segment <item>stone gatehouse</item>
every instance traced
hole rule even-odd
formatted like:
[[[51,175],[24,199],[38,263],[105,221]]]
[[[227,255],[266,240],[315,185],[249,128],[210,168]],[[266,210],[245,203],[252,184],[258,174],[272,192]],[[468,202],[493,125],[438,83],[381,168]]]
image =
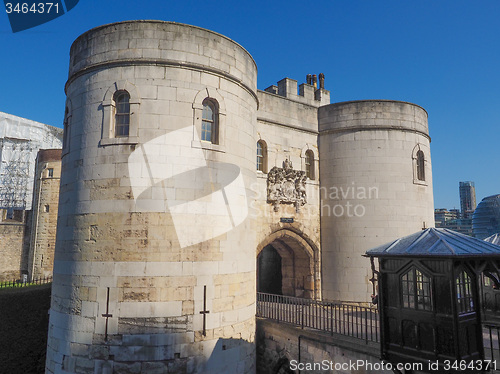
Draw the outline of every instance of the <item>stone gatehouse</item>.
[[[369,262],[360,256],[369,248],[433,225],[432,174],[426,111],[417,105],[398,101],[374,100],[331,103],[324,75],[307,75],[305,84],[286,77],[263,91],[257,89],[257,64],[242,46],[222,35],[195,26],[159,21],[129,21],[97,27],[81,35],[71,46],[69,79],[66,84],[65,130],[63,147],[59,210],[46,373],[255,373],[255,316],[256,290],[317,299],[369,301],[371,292]]]

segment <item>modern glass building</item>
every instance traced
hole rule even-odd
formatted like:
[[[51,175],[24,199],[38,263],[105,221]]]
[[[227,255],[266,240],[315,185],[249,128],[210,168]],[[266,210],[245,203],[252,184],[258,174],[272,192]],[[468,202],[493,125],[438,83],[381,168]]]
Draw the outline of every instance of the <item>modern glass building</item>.
[[[484,198],[475,210],[472,218],[473,232],[474,236],[479,239],[484,239],[496,233],[500,232],[500,194]]]

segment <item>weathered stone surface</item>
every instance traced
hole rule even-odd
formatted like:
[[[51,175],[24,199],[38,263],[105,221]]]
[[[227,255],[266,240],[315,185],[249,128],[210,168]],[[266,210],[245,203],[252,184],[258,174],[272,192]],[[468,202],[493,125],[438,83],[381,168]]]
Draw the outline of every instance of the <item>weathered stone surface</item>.
[[[256,65],[246,50],[226,37],[194,26],[155,21],[133,21],[98,27],[80,36],[72,46],[69,78],[66,88],[71,117],[63,159],[58,226],[47,369],[48,373],[62,373],[63,356],[74,367],[88,347],[95,372],[152,373],[255,373],[255,348],[256,262],[264,258],[262,250],[272,247],[281,262],[275,264],[281,294],[299,297],[368,301],[371,293],[369,263],[360,256],[367,248],[420,229],[423,222],[432,227],[432,181],[426,111],[413,104],[388,101],[372,101],[330,104],[329,91],[309,85],[287,78],[265,91],[256,91]],[[130,93],[129,135],[115,136],[115,92]],[[216,108],[214,141],[203,140],[203,106],[206,99]],[[426,181],[416,180],[413,154],[416,148],[426,151]],[[257,141],[262,146],[263,170],[255,171]],[[270,351],[283,350],[283,342],[267,339]],[[324,354],[312,344],[305,352],[312,358]],[[80,370],[88,369],[82,361]]]
[[[319,108],[321,175],[322,179],[321,224],[323,247],[322,261],[324,294],[327,299],[369,301],[369,295],[373,293],[369,280],[372,275],[368,262],[361,257],[368,249],[434,225],[431,162],[427,120],[427,113],[419,106],[406,102],[371,100],[333,104]],[[416,181],[414,154],[416,149],[422,149],[425,155],[426,181]]]
[[[31,235],[29,243],[29,251],[28,272],[30,279],[35,279],[52,276],[53,271],[54,255],[58,214],[59,190],[61,171],[61,149],[48,149],[39,151],[35,170],[35,177]]]
[[[21,275],[21,266],[23,257],[28,257],[23,255],[25,246],[24,245],[25,233],[28,229],[24,223],[12,222],[0,222],[0,242],[2,243],[0,249],[0,264],[2,271],[0,274],[0,281],[10,281],[20,279]]]
[[[225,37],[196,27],[164,22],[122,22],[94,29],[81,36],[72,46],[67,101],[71,111],[67,149],[62,158],[61,202],[54,269],[55,276],[51,317],[52,343],[48,350],[47,366],[55,373],[61,373],[62,368],[52,347],[58,346],[68,357],[79,356],[87,344],[99,371],[109,364],[116,373],[138,373],[195,372],[214,362],[228,361],[227,372],[253,373],[255,349],[246,349],[236,356],[215,348],[219,339],[234,339],[236,346],[253,345],[255,326],[255,235],[252,231],[251,217],[238,218],[239,211],[247,211],[254,169],[255,123],[257,104],[255,62],[242,47]],[[130,93],[130,127],[128,137],[114,136],[114,94],[118,89]],[[217,102],[219,128],[217,144],[201,141],[202,102],[206,98]],[[228,193],[231,202],[225,203],[220,192],[236,180],[236,197]],[[229,213],[228,229],[220,229],[220,219]],[[165,143],[172,134],[182,139],[169,145]],[[177,177],[193,172],[191,180]],[[163,171],[167,176],[153,181]],[[202,240],[192,240],[199,233]],[[169,206],[173,198],[178,203]]]
[[[270,320],[257,319],[257,372],[263,374],[280,373],[291,369],[296,371],[301,363],[301,372],[310,373],[320,373],[331,372],[347,374],[352,373],[360,373],[373,374],[380,373],[391,374],[392,370],[383,370],[379,356],[379,344],[370,342],[368,343],[363,340],[342,336],[332,336],[314,331],[309,331],[294,326],[281,324]],[[321,366],[323,363],[326,367]]]

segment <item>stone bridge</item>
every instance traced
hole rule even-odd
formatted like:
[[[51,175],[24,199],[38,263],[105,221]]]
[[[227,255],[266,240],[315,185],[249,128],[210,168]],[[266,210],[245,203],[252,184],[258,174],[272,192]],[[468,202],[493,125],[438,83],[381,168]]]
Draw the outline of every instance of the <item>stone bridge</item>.
[[[350,303],[328,302],[277,295],[257,293],[257,374],[320,373],[393,373],[393,369],[407,373],[412,372],[429,371],[427,367],[422,368],[415,364],[396,366],[380,360],[380,329],[378,311],[376,307]],[[500,328],[492,325],[483,325],[483,332],[485,360],[497,360],[489,372],[500,373],[500,356],[499,344]]]

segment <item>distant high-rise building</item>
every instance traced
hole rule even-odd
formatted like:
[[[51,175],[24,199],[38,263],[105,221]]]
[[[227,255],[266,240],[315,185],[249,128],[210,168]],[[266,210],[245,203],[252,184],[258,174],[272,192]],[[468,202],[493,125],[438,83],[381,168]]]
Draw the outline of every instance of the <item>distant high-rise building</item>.
[[[445,223],[448,221],[455,220],[460,218],[460,213],[458,209],[453,209],[447,210],[449,209],[440,208],[442,209],[435,209],[434,215],[435,217],[435,223],[436,227],[444,227]]]
[[[475,186],[474,182],[468,181],[463,182],[459,182],[459,186],[461,214],[462,218],[472,218],[472,215],[476,207],[476,203]]]
[[[435,209],[435,224],[436,228],[445,228],[462,233],[466,235],[472,236],[472,219],[462,219],[460,213],[459,209],[449,209],[451,210],[443,209]]]

